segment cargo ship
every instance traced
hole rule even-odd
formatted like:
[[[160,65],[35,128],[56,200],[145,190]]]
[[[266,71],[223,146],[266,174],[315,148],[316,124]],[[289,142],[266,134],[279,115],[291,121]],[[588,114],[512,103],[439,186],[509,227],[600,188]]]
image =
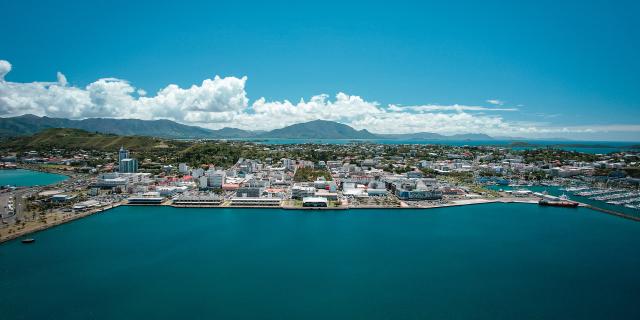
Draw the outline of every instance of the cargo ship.
[[[573,208],[577,207],[580,203],[573,201],[569,200],[567,196],[563,194],[563,195],[559,197],[550,196],[546,195],[537,203],[542,206],[547,206],[566,207]]]

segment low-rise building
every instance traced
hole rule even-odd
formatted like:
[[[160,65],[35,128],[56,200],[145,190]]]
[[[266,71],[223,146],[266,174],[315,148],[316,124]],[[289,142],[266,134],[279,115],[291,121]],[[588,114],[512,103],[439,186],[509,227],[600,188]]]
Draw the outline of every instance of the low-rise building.
[[[244,197],[242,198],[232,198],[230,205],[233,206],[244,206],[253,207],[257,206],[262,207],[279,207],[281,204],[281,199],[277,198],[248,198]]]
[[[180,195],[173,199],[172,205],[176,206],[195,207],[205,207],[218,206],[223,202],[220,196],[213,194],[184,194]]]
[[[303,201],[303,207],[328,207],[328,199],[324,197],[304,197],[302,201]]]
[[[291,189],[291,197],[294,199],[301,199],[305,197],[311,197],[315,195],[316,188],[309,186],[298,185],[294,185]]]
[[[128,198],[128,204],[136,205],[149,205],[151,204],[158,205],[164,202],[165,198],[161,196],[158,192],[148,192],[141,195],[135,195]]]

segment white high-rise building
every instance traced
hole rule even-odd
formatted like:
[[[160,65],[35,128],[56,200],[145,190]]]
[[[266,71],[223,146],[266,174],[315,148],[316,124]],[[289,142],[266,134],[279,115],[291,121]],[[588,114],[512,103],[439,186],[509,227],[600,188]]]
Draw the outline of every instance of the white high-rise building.
[[[125,158],[120,161],[119,168],[119,172],[122,173],[136,173],[138,169],[138,163],[136,159],[129,158]]]
[[[118,163],[120,163],[122,160],[127,159],[129,158],[129,154],[128,150],[124,149],[124,148],[122,145],[119,151]]]
[[[122,145],[121,147],[118,156],[118,171],[121,173],[136,173],[138,169],[138,163],[136,159],[132,158],[129,157],[129,151],[125,149]]]

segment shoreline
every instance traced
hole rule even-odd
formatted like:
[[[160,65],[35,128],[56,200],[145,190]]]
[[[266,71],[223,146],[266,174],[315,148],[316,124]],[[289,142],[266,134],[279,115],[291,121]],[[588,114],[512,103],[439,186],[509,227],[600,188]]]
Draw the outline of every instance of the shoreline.
[[[204,207],[172,206],[170,207],[177,208],[208,209],[217,208],[223,209],[228,208],[246,209],[250,208],[257,209],[271,209],[290,210],[313,211],[347,211],[352,209],[357,210],[386,209],[419,210],[423,210],[484,204],[503,203],[537,204],[539,202],[534,198],[496,198],[494,199],[479,199],[455,200],[449,203],[439,205],[419,207],[415,206],[386,207],[374,206],[352,207],[335,207],[321,208],[280,206],[276,207],[250,206],[222,206]],[[0,244],[31,234],[61,225],[70,222],[111,210],[120,206],[141,206],[139,205],[130,205],[124,201],[111,205],[71,215],[62,219],[18,231],[0,239]],[[640,222],[640,217],[636,217],[606,209],[600,208],[580,202],[578,206],[600,212],[617,217]],[[151,206],[171,206],[164,204],[162,205],[142,205],[146,207]]]
[[[74,178],[74,173],[76,173],[72,171],[70,172],[65,170],[61,170],[52,168],[46,168],[41,165],[35,165],[20,163],[21,164],[16,164],[16,168],[19,169],[40,172],[52,174],[56,174],[65,176],[69,179]],[[52,185],[56,185],[54,184],[49,184]]]
[[[19,230],[0,239],[0,244],[25,236],[52,228],[77,220],[94,215],[94,214],[99,213],[105,212],[123,205],[123,203],[115,203],[115,204],[86,211],[75,214],[71,212],[71,215],[58,220],[56,220],[39,225],[36,225],[30,228],[26,227],[25,229]]]

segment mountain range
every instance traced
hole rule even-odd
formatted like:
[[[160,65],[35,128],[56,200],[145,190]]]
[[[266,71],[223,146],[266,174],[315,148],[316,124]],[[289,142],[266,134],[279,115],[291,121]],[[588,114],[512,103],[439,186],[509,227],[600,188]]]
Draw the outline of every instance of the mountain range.
[[[422,132],[406,134],[380,134],[372,133],[365,129],[357,130],[347,125],[331,121],[318,120],[290,125],[283,128],[266,131],[252,131],[226,127],[218,130],[213,130],[195,126],[184,125],[170,120],[148,120],[101,118],[92,118],[80,120],[74,120],[62,118],[41,117],[29,114],[15,117],[0,118],[0,137],[13,137],[31,135],[52,128],[61,128],[80,129],[85,131],[130,136],[145,136],[178,139],[244,139],[248,138],[263,139],[277,138],[282,139],[385,139],[418,140],[494,140],[491,136],[483,134],[459,134],[448,136],[427,132]]]

